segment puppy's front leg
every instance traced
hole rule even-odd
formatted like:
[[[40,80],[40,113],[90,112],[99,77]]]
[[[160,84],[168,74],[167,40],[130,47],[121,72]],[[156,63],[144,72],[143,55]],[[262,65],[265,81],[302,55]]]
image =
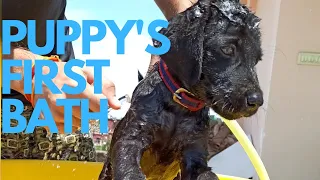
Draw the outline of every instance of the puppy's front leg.
[[[146,178],[142,171],[141,172],[140,163],[141,157],[146,148],[151,144],[152,140],[150,133],[145,132],[151,129],[145,125],[143,128],[132,125],[122,130],[124,132],[119,135],[112,148],[111,157],[111,161],[113,173],[114,180],[145,180]]]
[[[195,143],[195,144],[189,146],[185,148],[184,148],[182,156],[181,171],[181,179],[186,180],[218,180],[218,178],[212,171],[211,173],[211,168],[207,166],[207,152],[203,145]]]

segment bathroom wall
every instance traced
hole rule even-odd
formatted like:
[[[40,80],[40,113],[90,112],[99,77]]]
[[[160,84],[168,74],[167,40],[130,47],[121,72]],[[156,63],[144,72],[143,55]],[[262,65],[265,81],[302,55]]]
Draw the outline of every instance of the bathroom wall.
[[[317,141],[320,136],[320,79],[320,66],[315,66],[297,65],[298,52],[320,52],[320,0],[258,0],[256,8],[257,15],[262,18],[261,24],[264,55],[263,60],[258,66],[259,81],[264,92],[265,104],[255,116],[244,120],[239,120],[246,132],[252,135],[254,145],[262,157],[270,176],[270,180],[299,180],[303,179],[314,180],[320,180],[320,145]]]
[[[282,0],[280,9],[279,22],[277,33],[276,46],[264,47],[268,49],[275,49],[275,56],[273,62],[272,76],[268,101],[268,107],[265,122],[265,135],[262,146],[262,158],[270,174],[271,180],[299,180],[303,179],[314,180],[320,180],[320,143],[317,141],[320,136],[320,66],[313,66],[297,65],[298,53],[302,51],[311,52],[320,52],[320,0]],[[270,16],[274,15],[272,7],[269,11]]]

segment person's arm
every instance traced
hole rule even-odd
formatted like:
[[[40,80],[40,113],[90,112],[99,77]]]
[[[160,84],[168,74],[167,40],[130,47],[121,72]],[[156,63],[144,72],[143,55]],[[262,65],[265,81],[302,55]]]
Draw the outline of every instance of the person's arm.
[[[162,12],[166,18],[168,20],[175,16],[175,15],[184,11],[188,8],[190,7],[198,1],[199,0],[155,0],[155,2]],[[153,55],[152,54],[151,59],[149,65],[148,72],[152,69],[154,64],[160,60],[159,56]]]
[[[155,0],[155,1],[157,5],[160,9],[166,18],[168,20],[172,18],[172,17],[178,13],[182,12],[193,5],[193,4],[197,2],[199,0]]]

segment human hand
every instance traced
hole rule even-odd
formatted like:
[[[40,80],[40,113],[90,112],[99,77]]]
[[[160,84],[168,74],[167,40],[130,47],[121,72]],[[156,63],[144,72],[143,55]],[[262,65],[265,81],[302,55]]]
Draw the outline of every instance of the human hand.
[[[46,99],[49,106],[52,112],[53,117],[57,125],[60,132],[63,132],[64,122],[64,111],[63,107],[56,106],[56,100],[59,98],[84,98],[89,99],[90,104],[90,110],[94,112],[100,111],[100,98],[108,98],[109,107],[115,109],[119,109],[121,105],[118,100],[115,96],[115,87],[114,83],[107,79],[103,80],[102,90],[102,94],[94,94],[93,85],[94,81],[93,72],[92,73],[88,67],[84,68],[74,67],[74,71],[80,74],[87,80],[87,84],[86,89],[83,93],[78,95],[60,94],[52,94],[50,90],[44,85],[43,88],[43,94],[35,94],[34,99],[32,103],[36,102],[39,98]],[[39,60],[44,58],[25,49],[20,48],[12,47],[12,53],[8,55],[3,55],[3,59],[33,60]],[[52,80],[60,90],[64,84],[75,87],[77,84],[77,82],[69,78],[64,74],[64,70],[65,62],[57,62],[58,71],[58,75]],[[23,67],[19,66],[11,68],[12,73],[22,74],[22,79],[16,80],[11,81],[10,88],[13,89],[22,94],[24,94],[24,74]],[[73,132],[80,126],[81,122],[80,107],[73,107]],[[49,67],[43,67],[43,74],[47,74],[49,71]]]
[[[198,0],[154,0],[157,5],[164,15],[167,20],[169,20],[177,14],[183,12],[194,4],[198,2]],[[148,72],[153,69],[153,65],[160,60],[160,57],[156,55],[152,55],[151,58],[149,65]]]
[[[61,106],[57,106],[56,103],[57,99],[72,99],[83,98],[89,100],[89,106],[91,111],[96,112],[100,112],[100,99],[104,99],[107,98],[109,103],[109,107],[115,109],[119,109],[121,105],[117,98],[115,96],[115,86],[113,82],[107,79],[103,80],[102,90],[102,94],[94,94],[94,90],[93,86],[94,80],[93,74],[88,67],[83,68],[77,67],[73,67],[73,71],[84,77],[87,81],[86,89],[80,94],[73,95],[64,93],[60,94],[53,94],[50,90],[45,84],[43,87],[43,94],[35,94],[34,99],[35,103],[39,99],[46,99],[46,100],[51,111],[53,117],[60,133],[64,133],[64,108]],[[70,78],[65,75],[64,71],[64,67],[67,62],[56,62],[58,69],[58,73],[56,77],[52,81],[60,90],[64,84],[73,87],[77,87],[77,82]],[[73,132],[80,126],[81,122],[81,106],[73,106],[72,116],[73,114],[72,120]],[[47,67],[43,67],[43,74],[49,73],[50,69]]]
[[[188,8],[190,7],[198,1],[199,0],[155,0],[156,3],[158,7],[159,7],[166,18],[168,20],[170,19],[177,14],[184,11]]]

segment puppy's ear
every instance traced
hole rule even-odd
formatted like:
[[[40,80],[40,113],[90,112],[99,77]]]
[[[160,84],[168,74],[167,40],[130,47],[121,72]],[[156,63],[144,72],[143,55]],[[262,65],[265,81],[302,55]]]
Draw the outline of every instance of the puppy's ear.
[[[185,11],[177,15],[170,20],[168,28],[160,30],[160,33],[168,37],[171,43],[171,46],[169,50],[166,54],[160,55],[167,65],[170,72],[183,84],[185,88],[187,88],[195,84],[199,79],[202,71],[203,49],[203,45],[205,36],[204,32],[206,25],[207,19],[209,18],[210,12],[209,8],[210,4],[210,0],[201,0]],[[161,46],[161,43],[157,41],[153,41],[155,46]]]

